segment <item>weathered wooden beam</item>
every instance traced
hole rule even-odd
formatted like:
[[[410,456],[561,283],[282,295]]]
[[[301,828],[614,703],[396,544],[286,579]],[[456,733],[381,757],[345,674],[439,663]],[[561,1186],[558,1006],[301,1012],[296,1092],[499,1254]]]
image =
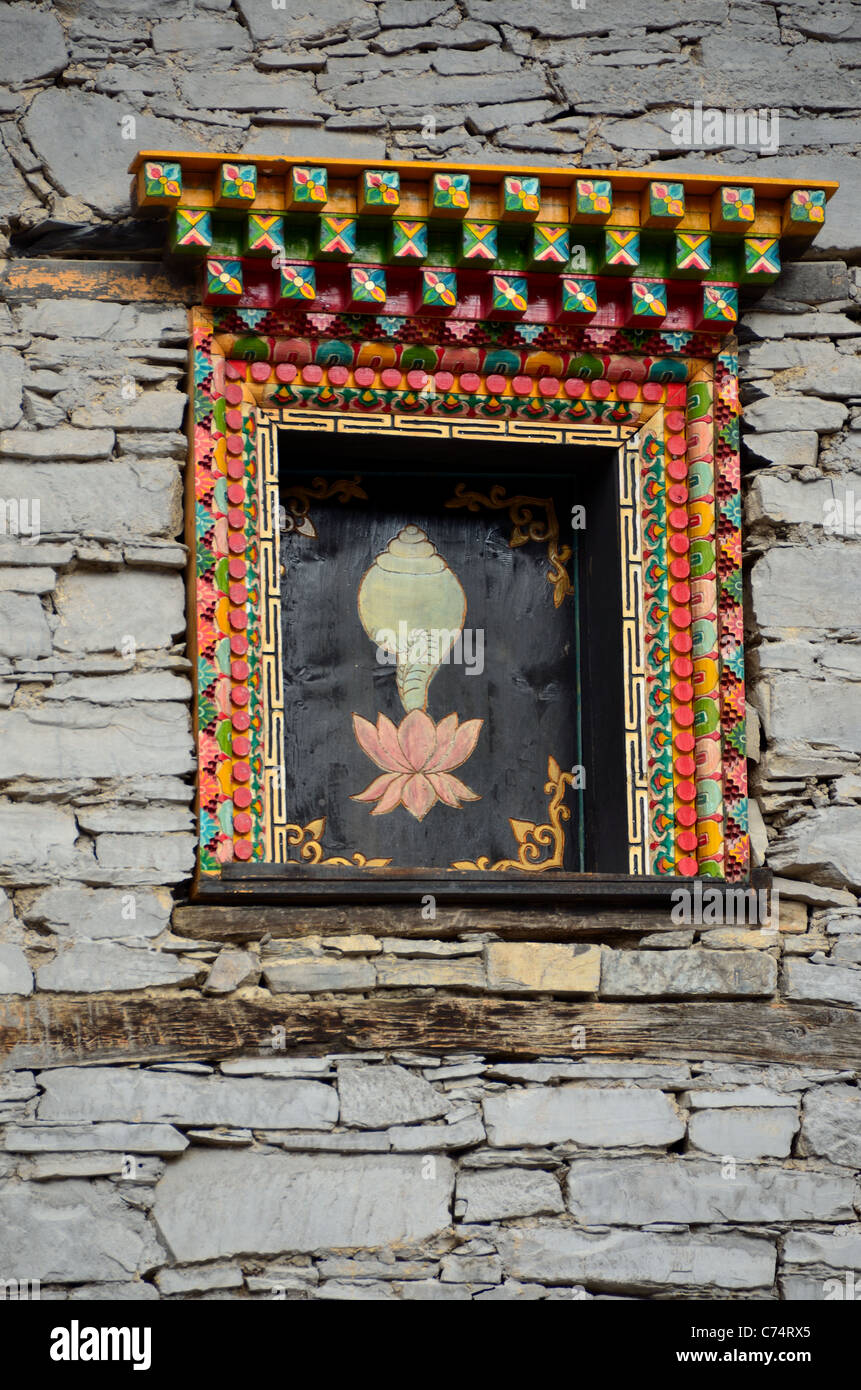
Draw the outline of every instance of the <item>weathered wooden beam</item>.
[[[77,298],[127,302],[151,302],[192,304],[198,296],[193,277],[157,262],[41,258],[9,261],[2,283],[4,297],[11,302],[43,297],[72,299]]]
[[[365,999],[301,1000],[288,996],[266,1000],[206,1000],[179,992],[162,998],[128,995],[9,998],[0,1003],[0,1064],[4,1069],[52,1067],[76,1063],[181,1061],[270,1054],[275,1026],[284,1029],[284,1055],[406,1048],[441,1053],[466,1049],[497,1057],[526,1058],[544,1055],[641,1057],[787,1063],[852,1068],[861,1066],[861,1033],[857,1013],[849,1009],[768,1002],[678,1003],[586,1003],[438,994],[432,998],[395,994]],[[573,1028],[584,1028],[584,1049],[573,1046]]]
[[[644,933],[680,929],[667,911],[636,907],[629,909],[537,910],[496,908],[492,906],[437,905],[434,920],[423,918],[419,899],[414,905],[269,906],[265,904],[235,906],[194,904],[175,908],[172,927],[177,934],[196,939],[255,940],[267,934],[279,938],[351,933],[419,939],[450,939],[469,932],[492,932],[504,939],[562,941],[588,936],[603,938],[611,933]]]

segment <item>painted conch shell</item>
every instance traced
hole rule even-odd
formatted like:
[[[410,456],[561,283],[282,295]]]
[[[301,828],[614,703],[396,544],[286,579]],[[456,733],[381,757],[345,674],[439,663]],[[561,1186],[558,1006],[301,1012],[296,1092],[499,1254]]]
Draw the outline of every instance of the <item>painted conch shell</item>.
[[[429,683],[461,633],[466,613],[466,596],[461,584],[421,527],[408,524],[392,539],[363,576],[358,593],[358,614],[364,630],[374,643],[397,660],[397,688],[405,711],[426,709]]]

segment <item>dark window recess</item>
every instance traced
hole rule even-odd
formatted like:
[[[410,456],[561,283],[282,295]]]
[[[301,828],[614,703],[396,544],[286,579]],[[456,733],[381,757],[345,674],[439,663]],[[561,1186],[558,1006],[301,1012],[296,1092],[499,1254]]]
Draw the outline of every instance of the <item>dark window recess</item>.
[[[291,433],[279,431],[286,800],[289,821],[304,826],[324,816],[323,859],[386,860],[386,866],[352,868],[352,878],[435,877],[460,864],[464,884],[504,879],[508,890],[577,874],[627,874],[617,451],[521,443]],[[299,863],[301,878],[343,878],[345,869]],[[533,842],[533,863],[554,862],[539,872],[513,867]],[[554,780],[569,819],[551,815]]]

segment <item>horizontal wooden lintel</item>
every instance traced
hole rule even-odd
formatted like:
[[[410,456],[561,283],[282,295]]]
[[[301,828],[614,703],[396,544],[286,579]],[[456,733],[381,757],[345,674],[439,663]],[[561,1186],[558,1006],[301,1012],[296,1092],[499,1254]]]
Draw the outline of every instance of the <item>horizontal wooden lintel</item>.
[[[540,1056],[702,1059],[848,1068],[861,1067],[861,1034],[856,1010],[765,1001],[661,1003],[580,1003],[549,999],[492,998],[452,994],[408,996],[404,994],[320,1000],[283,996],[261,1001],[205,999],[179,991],[163,998],[128,995],[8,998],[0,1002],[0,1068],[45,1068],[79,1064],[205,1060],[272,1055],[273,1028],[282,1028],[284,1047],[274,1055],[289,1056],[370,1050],[473,1051],[492,1057],[525,1059]]]
[[[92,299],[116,302],[149,302],[192,305],[199,297],[192,277],[184,270],[150,261],[131,261],[42,258],[10,261],[2,280],[3,295],[10,303],[37,298]]]
[[[439,903],[430,919],[417,896],[411,904],[380,904],[288,905],[263,903],[209,904],[201,902],[175,908],[172,920],[175,933],[196,939],[255,940],[267,935],[278,938],[350,934],[417,939],[452,939],[468,933],[492,933],[505,940],[564,941],[588,936],[598,938],[617,933],[643,933],[681,930],[667,910],[644,907],[576,909],[546,907],[540,910],[518,909],[505,906]]]

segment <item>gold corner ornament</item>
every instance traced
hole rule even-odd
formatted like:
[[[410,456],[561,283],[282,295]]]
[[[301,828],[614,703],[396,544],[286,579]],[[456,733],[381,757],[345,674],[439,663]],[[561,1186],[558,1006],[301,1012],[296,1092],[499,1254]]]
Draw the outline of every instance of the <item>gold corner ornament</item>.
[[[342,479],[329,483],[319,476],[307,487],[296,485],[289,486],[284,492],[285,522],[284,529],[286,534],[298,534],[311,538],[317,538],[317,532],[309,514],[312,500],[320,501],[335,498],[344,504],[351,499],[367,500],[367,494],[360,485],[361,479],[357,474],[352,481]]]
[[[387,858],[369,858],[357,850],[350,859],[342,857],[332,857],[324,858],[324,850],[321,841],[325,832],[326,816],[311,821],[307,825],[289,824],[285,827],[287,841],[290,846],[299,848],[301,859],[312,865],[370,868],[382,868],[391,865],[391,860]]]
[[[569,546],[559,546],[559,526],[552,498],[539,498],[524,496],[507,497],[503,486],[494,484],[488,495],[468,490],[463,482],[455,485],[455,496],[445,503],[448,508],[466,507],[471,511],[478,511],[482,506],[494,510],[507,509],[514,528],[509,539],[509,548],[516,548],[530,542],[546,543],[550,567],[546,577],[553,590],[554,607],[560,607],[566,597],[574,595],[574,589],[565,566],[573,554]],[[546,520],[542,520],[533,515],[533,508],[544,510]]]
[[[500,860],[491,865],[486,856],[474,861],[456,861],[450,867],[457,870],[500,871],[512,869],[540,872],[550,869],[562,869],[565,844],[565,832],[562,823],[570,819],[571,811],[564,803],[565,789],[574,784],[574,774],[561,770],[557,761],[551,755],[548,759],[548,780],[544,787],[545,794],[550,796],[547,824],[537,825],[533,822],[510,818],[509,823],[519,847],[518,858]],[[547,846],[551,847],[550,858],[541,859],[542,852]]]

